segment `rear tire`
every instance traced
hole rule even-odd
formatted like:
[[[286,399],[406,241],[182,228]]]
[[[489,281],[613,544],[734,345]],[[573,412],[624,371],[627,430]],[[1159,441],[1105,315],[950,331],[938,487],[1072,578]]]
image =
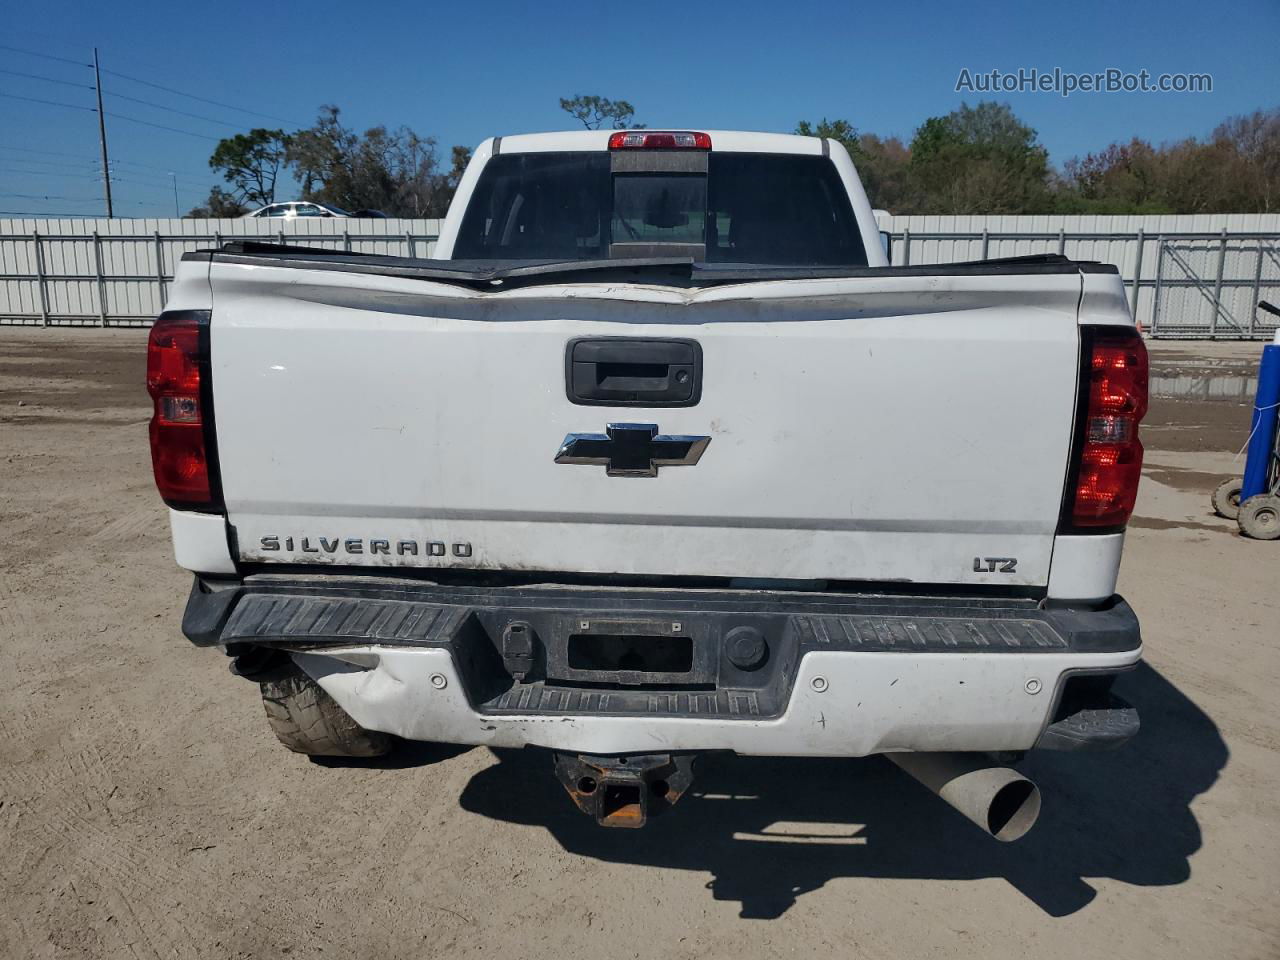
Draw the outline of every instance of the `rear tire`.
[[[259,683],[269,725],[281,743],[294,752],[315,756],[358,757],[373,757],[382,755],[390,751],[391,741],[387,734],[363,729],[310,677],[291,664],[280,677]]]
[[[1245,535],[1258,540],[1273,540],[1280,539],[1280,497],[1272,494],[1261,494],[1250,498],[1241,506],[1238,522],[1241,530]]]
[[[1213,492],[1211,500],[1214,511],[1221,517],[1228,519],[1238,519],[1240,511],[1240,495],[1242,488],[1242,479],[1234,478],[1223,481]]]

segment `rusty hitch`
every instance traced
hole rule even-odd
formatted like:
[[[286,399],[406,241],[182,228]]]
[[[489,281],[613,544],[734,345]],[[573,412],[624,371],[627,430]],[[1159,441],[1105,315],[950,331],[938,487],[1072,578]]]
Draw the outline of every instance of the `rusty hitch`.
[[[692,784],[695,754],[656,754],[609,757],[555,753],[555,768],[557,776],[577,806],[603,826],[633,828],[643,827],[649,816],[658,814],[671,807]]]

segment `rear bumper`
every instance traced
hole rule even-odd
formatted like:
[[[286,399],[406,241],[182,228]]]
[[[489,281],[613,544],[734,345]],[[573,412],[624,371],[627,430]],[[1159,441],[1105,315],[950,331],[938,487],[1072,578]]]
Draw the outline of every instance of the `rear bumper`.
[[[1142,655],[1138,623],[1130,607],[1118,597],[1097,609],[1041,609],[1032,602],[950,597],[553,587],[462,588],[385,578],[259,576],[213,590],[196,582],[183,626],[192,641],[238,652],[255,647],[282,648],[362,726],[412,739],[503,747],[533,746],[600,755],[718,749],[760,755],[858,756],[891,751],[1018,751],[1040,746],[1072,749],[1116,745],[1136,732],[1136,715],[1107,696],[1105,679],[1136,664]],[[625,657],[658,649],[676,652],[652,662]],[[629,651],[621,662],[601,663],[599,651]],[[750,648],[765,643],[763,656],[743,656],[742,636]],[[1093,693],[1082,699],[1073,678],[1086,678]]]

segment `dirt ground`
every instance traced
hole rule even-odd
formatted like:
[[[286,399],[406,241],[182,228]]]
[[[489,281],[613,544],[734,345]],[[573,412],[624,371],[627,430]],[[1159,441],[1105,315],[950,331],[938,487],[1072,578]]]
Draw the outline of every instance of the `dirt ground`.
[[[0,957],[736,957],[1225,957],[1280,958],[1280,543],[1249,542],[1209,511],[1208,492],[1219,478],[1239,471],[1248,410],[1234,403],[1156,401],[1149,422],[1146,478],[1127,546],[1120,588],[1142,617],[1148,662],[1119,685],[1142,712],[1143,733],[1122,751],[1100,755],[1031,755],[1025,767],[1044,789],[1045,815],[1026,840],[1005,846],[988,839],[881,759],[821,762],[707,757],[692,795],[670,816],[639,832],[599,830],[573,808],[551,775],[547,755],[417,746],[380,763],[316,763],[284,751],[269,734],[255,686],[231,676],[220,653],[192,648],[178,630],[190,579],[173,565],[164,513],[150,483],[141,331],[0,331]],[[1259,345],[1205,351],[1247,369]],[[1198,352],[1156,346],[1156,365]]]

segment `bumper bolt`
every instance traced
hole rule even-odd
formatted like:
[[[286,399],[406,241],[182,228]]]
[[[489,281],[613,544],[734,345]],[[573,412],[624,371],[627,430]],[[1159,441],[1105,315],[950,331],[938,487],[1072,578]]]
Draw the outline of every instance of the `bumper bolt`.
[[[725,638],[725,647],[728,660],[739,670],[752,671],[763,665],[768,655],[768,646],[762,633],[754,627],[742,626],[729,631]]]
[[[824,693],[828,688],[828,682],[826,678],[821,676],[816,676],[810,681],[811,688],[818,693]]]
[[[1030,695],[1036,695],[1042,690],[1042,684],[1040,680],[1035,678],[1030,678],[1025,682],[1024,687],[1026,693]]]
[[[430,675],[430,682],[433,687],[437,689],[444,689],[447,685],[447,680],[445,676],[438,673]]]

